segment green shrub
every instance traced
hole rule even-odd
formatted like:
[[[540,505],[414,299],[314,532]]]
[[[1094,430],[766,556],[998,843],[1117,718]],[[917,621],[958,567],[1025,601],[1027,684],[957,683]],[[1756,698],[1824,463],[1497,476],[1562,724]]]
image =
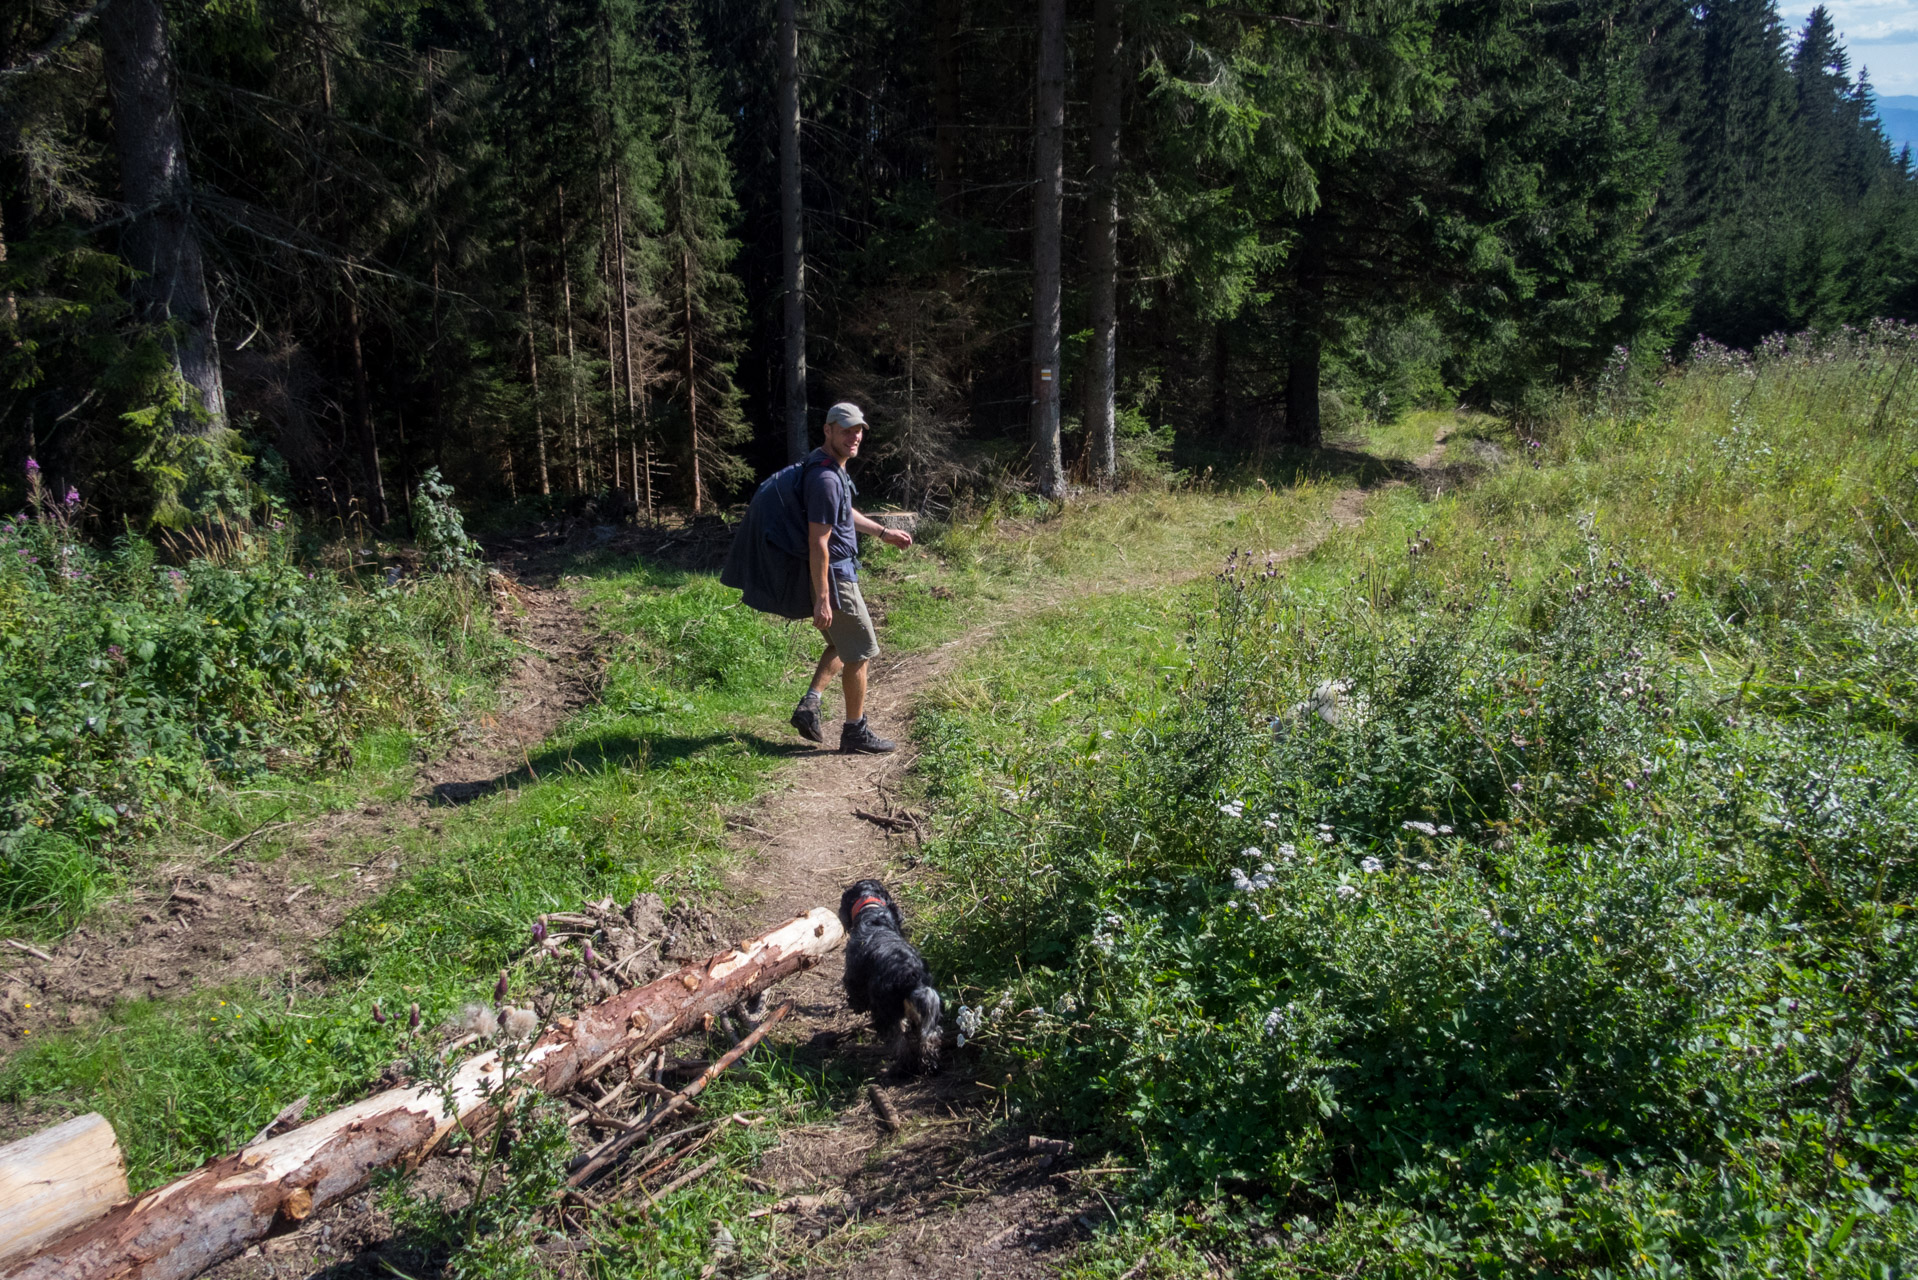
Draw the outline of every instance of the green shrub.
[[[1683,374],[1630,425],[1605,417],[1555,434],[1538,469],[1517,467],[1463,498],[1421,509],[1412,495],[1376,504],[1370,526],[1301,570],[1235,556],[1195,605],[1174,706],[1117,721],[1103,705],[1079,735],[975,746],[959,701],[924,721],[927,773],[959,824],[931,853],[944,878],[928,943],[939,971],[960,977],[964,1034],[1011,1065],[1009,1103],[1037,1125],[1081,1132],[1143,1169],[1137,1189],[1163,1231],[1234,1253],[1254,1274],[1898,1275],[1918,1244],[1918,958],[1912,922],[1918,773],[1909,742],[1911,605],[1904,585],[1918,535],[1891,549],[1884,511],[1909,519],[1911,487],[1885,457],[1913,456],[1917,423],[1887,372],[1899,357],[1852,338]],[[1762,401],[1738,460],[1681,499],[1634,486],[1713,467],[1695,446]],[[1119,708],[1147,687],[1114,655]]]
[[[80,871],[103,845],[151,829],[175,806],[211,781],[344,759],[358,735],[382,725],[425,731],[444,720],[462,673],[483,674],[497,658],[479,598],[465,582],[448,578],[363,589],[299,561],[285,529],[233,535],[180,567],[161,565],[146,541],[125,536],[103,555],[75,536],[65,508],[44,507],[0,524],[0,852],[11,909],[69,915],[84,904]]]

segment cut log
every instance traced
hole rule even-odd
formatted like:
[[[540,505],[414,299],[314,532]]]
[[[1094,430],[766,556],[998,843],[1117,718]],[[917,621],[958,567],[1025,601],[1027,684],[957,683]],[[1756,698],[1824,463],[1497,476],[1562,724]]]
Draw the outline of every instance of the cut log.
[[[124,1160],[111,1125],[100,1115],[92,1112],[0,1147],[0,1264],[25,1255],[70,1229],[103,1215],[114,1205],[129,1198]]]
[[[51,1241],[35,1253],[0,1269],[2,1280],[184,1280],[357,1191],[381,1167],[415,1168],[459,1123],[472,1133],[485,1129],[494,1115],[487,1095],[509,1096],[501,1053],[493,1049],[461,1064],[445,1095],[427,1085],[390,1090],[233,1153]],[[526,1053],[516,1086],[562,1095],[623,1057],[646,1051],[701,1026],[705,1019],[820,961],[843,941],[843,929],[832,910],[816,908],[780,927],[641,988],[629,989],[547,1029]]]

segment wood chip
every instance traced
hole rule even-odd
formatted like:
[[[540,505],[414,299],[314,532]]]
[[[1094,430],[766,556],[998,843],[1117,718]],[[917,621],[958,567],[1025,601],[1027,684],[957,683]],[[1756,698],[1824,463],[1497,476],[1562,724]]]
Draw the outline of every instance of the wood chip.
[[[264,1141],[283,1126],[289,1127],[293,1125],[304,1115],[310,1100],[309,1095],[302,1095],[284,1108],[245,1145],[251,1146]]]

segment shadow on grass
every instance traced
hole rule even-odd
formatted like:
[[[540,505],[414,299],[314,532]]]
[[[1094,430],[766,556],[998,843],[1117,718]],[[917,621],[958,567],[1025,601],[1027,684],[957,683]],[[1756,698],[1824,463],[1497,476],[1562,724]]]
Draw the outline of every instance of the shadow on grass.
[[[726,745],[742,748],[746,754],[760,758],[781,760],[809,755],[821,750],[806,742],[775,741],[751,732],[739,732],[698,735],[611,733],[562,748],[547,748],[531,755],[522,767],[486,780],[439,783],[431,790],[430,803],[440,806],[461,806],[505,788],[516,788],[564,775],[590,775],[621,769],[645,772],[695,758]]]

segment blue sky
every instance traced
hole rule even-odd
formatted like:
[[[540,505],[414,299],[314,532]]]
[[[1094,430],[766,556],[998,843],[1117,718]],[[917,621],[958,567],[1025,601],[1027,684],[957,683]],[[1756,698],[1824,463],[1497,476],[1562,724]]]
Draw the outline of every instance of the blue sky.
[[[1854,75],[1861,65],[1866,68],[1875,91],[1882,95],[1918,95],[1918,0],[1831,0],[1827,4],[1850,58]],[[1801,30],[1813,4],[1789,0],[1780,6],[1781,17],[1794,36]]]

